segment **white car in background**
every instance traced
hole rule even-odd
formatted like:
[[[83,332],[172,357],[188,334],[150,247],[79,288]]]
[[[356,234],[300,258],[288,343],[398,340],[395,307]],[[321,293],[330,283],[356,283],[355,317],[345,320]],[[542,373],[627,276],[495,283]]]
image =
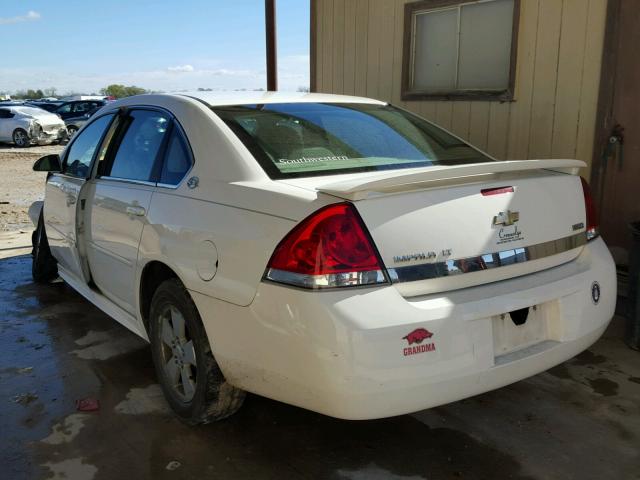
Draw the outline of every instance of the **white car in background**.
[[[67,131],[64,121],[58,116],[43,109],[24,105],[4,105],[0,104],[0,142],[12,143],[18,147],[27,147],[33,144],[43,145],[65,140],[67,137]]]
[[[447,403],[506,385],[548,369],[583,351],[601,336],[612,317],[616,300],[615,268],[608,250],[600,236],[588,187],[576,173],[585,163],[574,160],[498,161],[422,118],[377,100],[333,95],[248,94],[229,98],[200,92],[189,95],[141,95],[104,106],[76,135],[61,156],[42,157],[33,169],[49,172],[43,211],[35,216],[33,275],[41,283],[60,275],[74,289],[132,331],[150,341],[158,378],[173,410],[190,424],[217,420],[236,412],[248,391],[339,418],[367,419],[397,415]]]

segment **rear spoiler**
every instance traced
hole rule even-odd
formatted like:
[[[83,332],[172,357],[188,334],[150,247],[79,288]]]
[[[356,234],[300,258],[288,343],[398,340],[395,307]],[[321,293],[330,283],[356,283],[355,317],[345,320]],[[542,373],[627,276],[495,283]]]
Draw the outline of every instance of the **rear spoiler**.
[[[573,175],[577,174],[580,168],[586,167],[586,163],[580,160],[558,159],[546,159],[544,160],[522,160],[489,162],[452,166],[439,166],[390,171],[359,175],[350,179],[322,185],[318,190],[331,195],[350,200],[359,200],[365,198],[370,191],[380,192],[397,190],[401,187],[418,188],[418,184],[482,175],[540,169],[550,170]]]

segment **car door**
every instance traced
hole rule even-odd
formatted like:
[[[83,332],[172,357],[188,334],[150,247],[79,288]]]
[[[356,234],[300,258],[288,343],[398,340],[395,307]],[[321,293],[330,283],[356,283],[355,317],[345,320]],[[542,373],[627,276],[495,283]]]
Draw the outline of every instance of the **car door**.
[[[161,156],[164,150],[171,117],[165,112],[153,109],[133,108],[122,119],[113,145],[104,161],[98,165],[98,174],[90,187],[92,191],[88,195],[89,208],[87,212],[88,236],[87,249],[88,261],[93,280],[102,293],[123,309],[135,316],[136,294],[134,287],[139,244],[142,232],[147,220],[146,216],[156,184]]]
[[[10,126],[12,122],[10,120],[13,116],[10,110],[6,109],[0,108],[0,141],[7,141],[11,140]]]
[[[46,183],[45,192],[44,218],[49,245],[52,253],[64,270],[81,280],[88,281],[87,273],[82,262],[78,234],[82,231],[78,227],[78,209],[81,193],[90,175],[92,162],[105,134],[115,115],[111,113],[100,117],[94,121],[78,136],[74,139],[67,149],[62,161],[62,172],[51,174]]]

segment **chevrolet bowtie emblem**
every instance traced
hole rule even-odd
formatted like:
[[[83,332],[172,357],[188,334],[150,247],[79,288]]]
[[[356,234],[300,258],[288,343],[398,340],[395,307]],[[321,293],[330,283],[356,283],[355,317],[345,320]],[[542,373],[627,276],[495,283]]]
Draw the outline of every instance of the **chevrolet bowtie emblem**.
[[[505,212],[501,212],[497,215],[493,217],[493,225],[501,225],[508,226],[512,225],[519,220],[519,212],[513,212],[508,210]]]

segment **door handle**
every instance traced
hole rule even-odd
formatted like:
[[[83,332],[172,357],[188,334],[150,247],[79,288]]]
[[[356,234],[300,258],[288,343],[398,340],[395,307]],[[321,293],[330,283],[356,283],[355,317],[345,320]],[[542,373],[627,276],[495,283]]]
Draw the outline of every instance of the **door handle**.
[[[145,216],[146,212],[145,208],[140,206],[127,206],[125,210],[128,215],[141,216]]]

